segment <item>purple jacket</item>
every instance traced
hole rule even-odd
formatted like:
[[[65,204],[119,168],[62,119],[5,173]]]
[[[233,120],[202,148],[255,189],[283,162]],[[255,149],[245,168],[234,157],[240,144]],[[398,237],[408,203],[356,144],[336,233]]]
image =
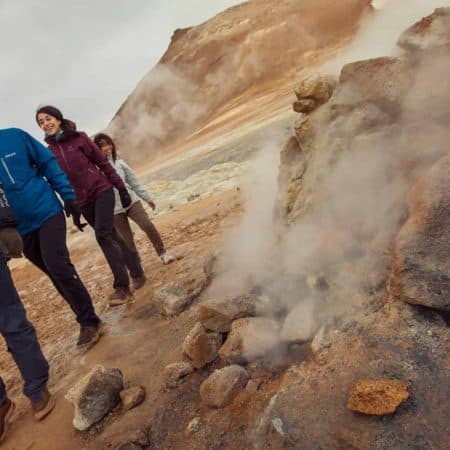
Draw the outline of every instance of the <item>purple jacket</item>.
[[[53,136],[49,136],[45,139],[48,144],[49,148],[56,158],[61,168],[67,175],[71,184],[75,192],[77,202],[81,207],[93,201],[99,194],[112,188],[113,186],[119,190],[126,188],[122,180],[107,158],[85,133],[76,131],[76,124],[69,122],[69,128],[57,137]]]

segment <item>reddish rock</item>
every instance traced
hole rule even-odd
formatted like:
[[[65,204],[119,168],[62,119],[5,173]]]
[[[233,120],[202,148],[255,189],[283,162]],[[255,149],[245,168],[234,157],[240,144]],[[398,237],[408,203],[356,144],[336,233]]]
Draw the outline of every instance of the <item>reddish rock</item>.
[[[407,383],[399,380],[359,380],[353,384],[350,390],[349,397],[347,405],[349,409],[355,412],[372,415],[384,415],[394,413],[401,404],[408,399],[409,396]]]
[[[236,365],[232,365],[216,371],[200,385],[200,394],[203,402],[208,406],[215,408],[220,408],[225,406],[231,402],[236,396],[241,391],[245,388],[249,379],[249,376],[247,372],[243,367]]]
[[[336,85],[336,80],[331,77],[318,74],[314,74],[301,81],[295,89],[295,94],[298,100],[301,101],[305,99],[311,100],[315,103],[312,109],[319,106],[328,101],[331,96]]]
[[[197,322],[186,338],[183,344],[183,353],[191,360],[194,367],[196,368],[200,368],[212,361],[218,356],[218,351],[223,339],[221,334],[214,332],[207,332],[201,323]]]
[[[141,404],[145,399],[146,394],[145,389],[141,386],[135,386],[137,387],[132,387],[128,389],[123,390],[120,392],[120,396],[122,404],[122,408],[124,412],[125,412]]]

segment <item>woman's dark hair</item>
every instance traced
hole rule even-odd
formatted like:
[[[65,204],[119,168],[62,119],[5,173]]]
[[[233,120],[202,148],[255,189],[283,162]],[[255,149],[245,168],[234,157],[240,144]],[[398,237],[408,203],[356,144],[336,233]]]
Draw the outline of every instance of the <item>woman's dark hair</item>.
[[[61,122],[61,129],[66,132],[67,131],[72,131],[73,126],[71,122],[68,120],[64,118],[62,113],[59,109],[55,107],[50,105],[46,105],[37,109],[35,116],[35,120],[39,126],[38,114],[39,116],[40,113],[47,114],[55,118]]]
[[[114,162],[115,162],[117,158],[116,147],[114,142],[112,138],[108,135],[104,133],[98,133],[94,138],[94,142],[99,148],[100,146],[101,141],[104,141],[112,146],[112,157]]]

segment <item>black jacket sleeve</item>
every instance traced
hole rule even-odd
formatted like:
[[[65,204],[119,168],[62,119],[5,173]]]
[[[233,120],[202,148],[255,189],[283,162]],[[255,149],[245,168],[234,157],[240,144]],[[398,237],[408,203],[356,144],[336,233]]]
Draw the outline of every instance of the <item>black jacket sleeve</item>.
[[[8,203],[2,186],[0,182],[0,228],[5,228],[16,227],[17,223],[14,215],[8,204]]]

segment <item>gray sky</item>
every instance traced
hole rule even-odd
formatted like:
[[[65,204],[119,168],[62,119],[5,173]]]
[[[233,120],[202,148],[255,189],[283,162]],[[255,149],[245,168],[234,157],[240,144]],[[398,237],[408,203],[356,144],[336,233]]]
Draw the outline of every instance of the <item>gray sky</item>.
[[[52,104],[59,107],[67,117],[76,121],[80,129],[89,132],[94,132],[106,126],[120,105],[132,91],[138,82],[157,62],[167,48],[173,30],[199,24],[228,7],[242,2],[236,0],[77,0],[0,0],[0,128],[21,127],[40,139],[42,135],[34,120],[35,109],[42,104]]]

